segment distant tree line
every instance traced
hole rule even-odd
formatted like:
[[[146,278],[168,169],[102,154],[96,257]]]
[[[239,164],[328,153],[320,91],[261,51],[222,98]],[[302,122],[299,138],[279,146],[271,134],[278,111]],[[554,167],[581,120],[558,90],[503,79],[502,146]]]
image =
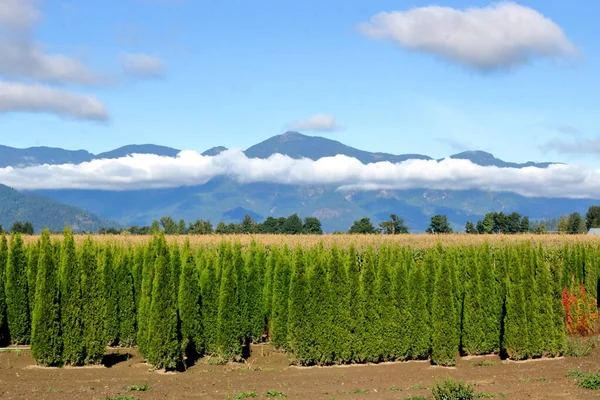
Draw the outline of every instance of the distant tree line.
[[[1,224],[0,227],[0,233],[5,233],[3,232],[12,233],[18,233],[28,235],[32,235],[34,234],[34,230],[33,226],[31,222],[25,222],[15,221],[12,226],[10,230],[11,231],[5,231],[2,226]]]
[[[133,226],[124,229],[108,228],[98,228],[98,234],[120,234],[124,232],[128,232],[135,235],[150,235],[156,232],[161,231],[168,235],[197,235],[220,234],[313,234],[319,235],[323,233],[321,223],[319,219],[314,217],[305,217],[303,220],[295,213],[287,217],[268,217],[265,221],[258,223],[247,213],[241,223],[231,223],[227,224],[221,220],[213,229],[212,223],[208,220],[197,220],[186,225],[185,219],[180,219],[178,223],[170,216],[163,217],[158,221],[154,221],[151,226]]]

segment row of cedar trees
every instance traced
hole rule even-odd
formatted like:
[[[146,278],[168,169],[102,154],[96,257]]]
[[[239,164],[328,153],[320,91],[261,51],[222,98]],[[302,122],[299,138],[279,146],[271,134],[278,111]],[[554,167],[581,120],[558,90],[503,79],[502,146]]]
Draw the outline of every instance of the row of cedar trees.
[[[226,360],[241,360],[249,343],[268,340],[286,351],[301,365],[374,362],[428,358],[436,365],[454,365],[457,354],[485,354],[499,352],[513,359],[559,356],[565,349],[568,317],[562,302],[564,290],[575,292],[582,287],[589,298],[597,298],[600,248],[581,244],[550,251],[527,242],[517,245],[462,247],[441,247],[418,250],[389,245],[357,252],[354,247],[344,250],[319,245],[309,248],[266,247],[255,243],[246,248],[226,241],[212,247],[191,248],[187,241],[183,246],[167,244],[163,235],[157,232],[150,243],[131,247],[95,242],[89,238],[76,247],[71,231],[66,230],[64,240],[52,242],[46,230],[37,242],[25,246],[18,233],[8,239],[3,235],[0,244],[0,338],[6,343],[31,344],[33,355],[40,365],[77,365],[101,363],[107,345],[128,346],[137,345],[143,357],[157,368],[176,369],[206,354]]]

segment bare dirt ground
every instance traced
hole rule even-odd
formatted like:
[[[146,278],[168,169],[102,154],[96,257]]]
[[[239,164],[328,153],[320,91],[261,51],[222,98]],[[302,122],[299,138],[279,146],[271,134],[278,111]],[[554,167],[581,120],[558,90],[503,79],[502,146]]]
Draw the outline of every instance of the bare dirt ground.
[[[211,365],[209,361],[203,360],[185,372],[169,373],[154,371],[138,357],[135,349],[112,349],[106,366],[75,368],[38,368],[27,350],[0,352],[0,399],[102,399],[128,395],[140,399],[233,399],[241,392],[256,392],[258,398],[267,398],[266,393],[270,390],[282,393],[290,399],[404,399],[416,396],[429,397],[431,392],[428,386],[449,376],[474,384],[478,393],[485,393],[508,399],[600,399],[600,391],[581,389],[576,384],[576,380],[567,377],[567,370],[577,368],[587,372],[600,372],[600,348],[596,348],[588,357],[551,359],[521,362],[503,361],[493,356],[460,359],[455,368],[434,367],[427,362],[410,362],[347,366],[302,368],[290,366],[286,355],[273,351],[269,345],[253,346],[251,357],[244,364]],[[149,391],[128,391],[127,387],[132,385],[148,385]]]

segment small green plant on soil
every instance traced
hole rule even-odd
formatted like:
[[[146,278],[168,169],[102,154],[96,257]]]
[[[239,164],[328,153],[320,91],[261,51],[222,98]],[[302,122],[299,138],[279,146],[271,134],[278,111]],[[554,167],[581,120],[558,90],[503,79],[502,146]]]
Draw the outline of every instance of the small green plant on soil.
[[[368,390],[366,389],[356,389],[351,393],[360,394],[368,393]]]
[[[389,389],[392,391],[401,391],[401,390],[400,388],[396,386],[393,386]]]
[[[257,397],[259,395],[255,392],[251,391],[248,391],[239,393],[234,397],[233,396],[233,400],[240,400],[244,399]]]
[[[452,378],[447,378],[442,382],[437,382],[432,389],[432,395],[434,400],[470,400],[475,398],[474,390],[472,386],[461,381],[456,381]]]
[[[129,395],[120,395],[122,396],[111,397],[113,396],[108,396],[100,398],[99,400],[140,400],[137,397]]]
[[[284,393],[273,389],[272,389],[268,391],[267,391],[265,395],[267,397],[287,397]]]
[[[131,385],[126,387],[125,390],[128,391],[147,391],[151,389],[148,385],[144,384],[145,385]]]
[[[475,398],[479,399],[483,399],[496,398],[496,395],[494,394],[482,392],[483,393],[477,393],[475,394]]]
[[[519,381],[522,382],[526,383],[537,382],[546,382],[548,378],[542,377],[533,378],[529,377],[519,377]]]
[[[427,389],[427,386],[419,385],[415,385],[410,387],[410,390],[423,390]]]
[[[403,400],[428,400],[424,397],[420,396],[414,396],[406,398]]]
[[[577,383],[582,388],[594,390],[600,390],[600,373],[596,373],[594,374],[589,374]]]
[[[600,337],[595,337],[591,338],[587,337],[571,336],[567,338],[567,344],[565,352],[565,355],[571,357],[583,357],[588,356],[591,352],[600,342]]]
[[[594,390],[600,390],[600,373],[586,373],[578,369],[570,369],[567,374],[567,377],[574,378],[578,379],[577,385],[582,388]]]
[[[579,369],[569,369],[567,373],[567,377],[572,378],[583,378],[587,376],[587,373],[586,373]]]

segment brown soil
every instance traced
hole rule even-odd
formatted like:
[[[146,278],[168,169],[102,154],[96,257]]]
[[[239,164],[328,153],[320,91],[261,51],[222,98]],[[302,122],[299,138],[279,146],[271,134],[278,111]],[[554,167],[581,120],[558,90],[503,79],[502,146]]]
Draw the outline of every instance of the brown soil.
[[[138,357],[134,349],[111,350],[112,355],[108,358],[109,366],[74,368],[44,368],[36,366],[28,350],[0,352],[0,399],[99,399],[124,395],[132,395],[140,399],[233,399],[239,392],[256,392],[259,398],[264,398],[267,391],[274,390],[284,393],[289,399],[404,399],[413,396],[429,397],[431,391],[426,387],[448,376],[475,384],[477,392],[493,394],[498,398],[515,399],[600,399],[600,392],[578,388],[575,379],[565,377],[569,369],[578,368],[586,372],[598,372],[600,368],[600,347],[587,357],[551,359],[521,362],[502,361],[496,356],[461,358],[455,368],[434,367],[427,362],[386,363],[375,365],[364,365],[302,368],[290,366],[286,355],[274,351],[269,345],[254,346],[250,359],[244,364],[211,365],[210,360],[204,360],[186,371],[177,373],[154,371]],[[127,392],[126,387],[131,385],[148,385],[151,390],[140,392]]]

